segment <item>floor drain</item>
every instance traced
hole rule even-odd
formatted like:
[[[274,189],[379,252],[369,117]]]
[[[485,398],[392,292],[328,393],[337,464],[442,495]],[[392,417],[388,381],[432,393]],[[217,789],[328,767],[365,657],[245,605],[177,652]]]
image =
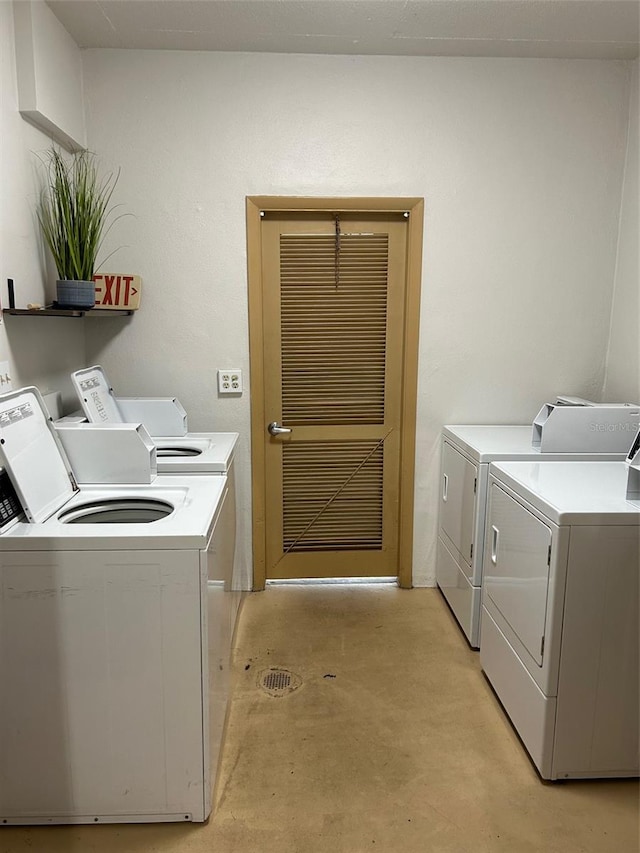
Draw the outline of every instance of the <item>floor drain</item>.
[[[296,689],[301,685],[301,678],[288,670],[279,668],[271,668],[260,673],[259,682],[259,686],[270,695],[274,697],[280,697],[286,695]]]
[[[279,670],[268,671],[263,680],[263,686],[269,690],[283,690],[287,688],[291,685],[291,676],[289,672]]]

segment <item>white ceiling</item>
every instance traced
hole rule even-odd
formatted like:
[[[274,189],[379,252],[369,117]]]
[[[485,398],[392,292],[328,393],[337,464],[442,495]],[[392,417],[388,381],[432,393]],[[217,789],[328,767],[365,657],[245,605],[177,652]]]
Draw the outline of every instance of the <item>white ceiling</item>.
[[[640,0],[47,0],[50,7],[81,48],[110,48],[383,55],[533,57],[632,59],[639,56],[640,30]]]

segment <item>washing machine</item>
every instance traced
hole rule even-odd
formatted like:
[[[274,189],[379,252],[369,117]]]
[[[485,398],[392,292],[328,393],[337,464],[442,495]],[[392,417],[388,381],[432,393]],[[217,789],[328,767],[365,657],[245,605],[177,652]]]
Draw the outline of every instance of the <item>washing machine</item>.
[[[243,596],[243,568],[235,558],[236,545],[237,506],[234,458],[239,436],[237,432],[203,433],[188,433],[186,412],[175,397],[161,398],[120,398],[116,396],[102,367],[96,365],[71,373],[71,380],[82,407],[82,414],[60,419],[56,424],[64,447],[80,482],[94,482],[86,442],[91,436],[74,431],[86,420],[90,424],[114,426],[128,422],[142,423],[149,433],[156,448],[158,474],[191,474],[226,475],[229,494],[224,525],[233,530],[233,550],[234,570],[232,582],[233,602],[231,632],[234,633]],[[113,453],[120,453],[119,447]]]
[[[204,821],[211,811],[227,699],[225,679],[219,679],[219,660],[229,658],[228,631],[216,623],[228,621],[231,578],[229,532],[222,522],[228,497],[226,476],[157,476],[150,485],[96,485],[79,487],[37,388],[26,388],[0,396],[0,646],[0,822],[7,824],[44,823]]]
[[[639,654],[640,500],[626,500],[627,466],[622,462],[503,462],[490,465],[482,607],[481,666],[543,780],[639,776],[640,691]]]
[[[83,416],[91,424],[143,423],[157,448],[158,473],[187,473],[228,474],[231,468],[239,433],[191,433],[187,431],[187,414],[176,397],[158,398],[121,398],[116,396],[101,365],[94,366],[71,373],[71,381],[81,404]],[[82,422],[82,417],[72,417],[71,421]]]
[[[448,425],[443,428],[441,443],[441,461],[436,564],[436,581],[471,647],[477,649],[480,645],[480,612],[489,463],[502,460],[561,461],[623,461],[640,423],[640,408],[617,406],[613,408],[591,407],[591,422],[606,425],[623,423],[626,429],[617,431],[606,429],[589,431],[590,451],[543,452],[532,444],[532,426]],[[572,407],[567,407],[558,414],[572,417]]]

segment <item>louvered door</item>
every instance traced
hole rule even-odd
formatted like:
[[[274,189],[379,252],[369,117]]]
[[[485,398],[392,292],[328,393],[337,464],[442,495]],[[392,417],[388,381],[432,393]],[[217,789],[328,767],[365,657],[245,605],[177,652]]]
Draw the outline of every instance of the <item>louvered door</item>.
[[[265,410],[269,419],[292,432],[270,436],[265,429],[266,578],[397,576],[400,432],[407,221],[397,214],[362,220],[356,214],[328,215],[266,216],[262,224],[262,249]]]

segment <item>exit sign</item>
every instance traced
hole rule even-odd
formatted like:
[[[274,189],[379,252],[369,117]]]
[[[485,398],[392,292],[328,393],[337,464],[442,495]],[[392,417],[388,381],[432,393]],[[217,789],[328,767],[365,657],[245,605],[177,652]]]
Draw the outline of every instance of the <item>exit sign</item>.
[[[142,281],[140,276],[134,275],[104,273],[93,275],[96,289],[96,299],[95,304],[96,308],[104,309],[135,310],[139,308]]]

